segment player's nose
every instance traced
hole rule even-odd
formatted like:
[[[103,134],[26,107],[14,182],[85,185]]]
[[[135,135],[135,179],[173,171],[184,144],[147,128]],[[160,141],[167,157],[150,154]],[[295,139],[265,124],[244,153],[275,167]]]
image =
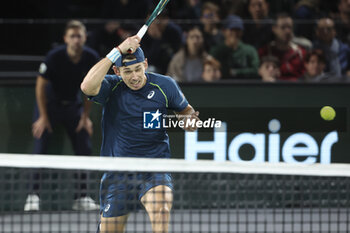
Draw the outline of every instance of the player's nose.
[[[133,71],[131,75],[131,79],[134,80],[138,79],[137,75],[135,71]]]

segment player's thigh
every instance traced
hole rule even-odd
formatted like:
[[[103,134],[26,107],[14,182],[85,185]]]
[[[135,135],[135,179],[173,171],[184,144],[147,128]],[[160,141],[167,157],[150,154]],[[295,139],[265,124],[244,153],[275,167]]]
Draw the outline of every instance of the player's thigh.
[[[101,214],[100,233],[122,233],[124,232],[126,223],[129,215],[125,215],[116,217],[103,217]]]
[[[143,197],[141,198],[141,202],[144,206],[147,211],[154,211],[158,209],[162,209],[165,207],[170,211],[172,207],[173,200],[173,196],[172,189],[169,187],[165,185],[159,185],[154,187],[147,191]]]

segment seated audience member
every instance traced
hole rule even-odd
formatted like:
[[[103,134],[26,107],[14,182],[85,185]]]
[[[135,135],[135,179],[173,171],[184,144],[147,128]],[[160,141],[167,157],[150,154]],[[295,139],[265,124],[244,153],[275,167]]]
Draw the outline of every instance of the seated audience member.
[[[265,46],[259,49],[259,53],[260,57],[270,55],[274,56],[278,58],[280,62],[281,80],[296,81],[299,77],[303,75],[305,69],[304,66],[304,58],[306,53],[305,49],[298,45],[292,42],[293,36],[293,19],[289,15],[285,14],[278,14],[272,28],[275,38],[272,42]]]
[[[215,82],[220,80],[221,78],[221,70],[220,72],[221,67],[220,63],[214,58],[211,56],[207,56],[207,58],[205,59],[203,67],[202,80],[206,82]]]
[[[269,0],[270,9],[270,13],[273,18],[282,12],[286,12],[288,14],[292,14],[294,8],[295,10],[295,8],[296,3],[300,0]]]
[[[198,26],[193,26],[188,28],[186,34],[186,42],[183,48],[178,51],[174,56],[170,62],[168,69],[167,74],[173,78],[177,81],[182,82],[189,82],[200,81],[203,67],[203,62],[205,58],[208,54],[205,52],[202,32]]]
[[[166,9],[165,9],[150,26],[147,31],[146,35],[142,38],[142,47],[144,51],[148,58],[149,70],[161,73],[166,73],[168,65],[170,61],[173,56],[180,48],[182,44],[182,30],[179,26],[169,19]],[[150,14],[153,10],[152,8]]]
[[[273,56],[264,56],[266,57],[262,57],[260,65],[259,70],[258,72],[263,82],[275,82],[279,79],[280,73],[279,66],[280,68],[279,59]]]
[[[199,0],[184,0],[181,5],[181,2],[180,1],[181,8],[176,10],[176,14],[175,12],[176,18],[183,19],[199,19],[201,10],[201,1]]]
[[[215,46],[220,43],[224,40],[224,38],[220,29],[218,25],[219,25],[220,21],[219,12],[219,8],[216,4],[209,2],[203,3],[200,21],[203,27],[203,34],[205,46],[206,51],[208,51],[214,46]]]
[[[238,79],[257,78],[257,74],[259,63],[259,58],[256,50],[253,46],[243,43],[241,40],[244,28],[242,19],[235,15],[229,15],[226,19],[224,23],[224,27],[223,32],[225,38],[224,42],[218,45],[211,49],[211,55],[215,58],[220,62],[223,79]]]
[[[326,67],[326,59],[322,51],[320,50],[313,50],[306,55],[305,60],[305,66],[306,70],[304,74],[300,79],[300,81],[307,82],[319,82],[328,80],[332,77],[328,75],[324,72],[324,71]]]
[[[272,19],[269,18],[269,5],[267,0],[249,0],[247,6],[249,14],[249,17],[244,26],[245,28],[243,38],[243,42],[253,45],[257,49],[267,44],[273,40],[273,36],[271,28],[272,26]]]
[[[332,75],[339,76],[346,75],[350,70],[350,47],[339,40],[336,37],[335,25],[333,20],[329,18],[323,18],[318,21],[316,31],[317,40],[314,43],[314,48],[322,50],[326,58],[326,72]]]
[[[312,40],[314,35],[315,19],[322,17],[322,13],[320,10],[320,0],[300,0],[297,4],[294,11],[293,15],[293,19],[301,21],[300,23],[296,25],[296,29],[295,31],[297,36],[301,36],[306,38],[310,40]]]
[[[244,11],[245,4],[246,0],[220,0],[216,2],[220,2],[220,6],[224,16],[231,15],[231,14],[243,17],[245,12]]]
[[[104,19],[108,19],[108,22],[107,22],[89,33],[87,44],[94,49],[98,51],[101,56],[107,54],[110,50],[110,48],[114,47],[119,44],[124,40],[131,35],[131,32],[137,30],[139,22],[137,20],[143,20],[147,15],[147,10],[150,5],[148,0],[140,0],[136,1],[130,0],[103,0],[99,17]],[[135,19],[136,22],[124,23],[126,22],[121,23],[119,19]]]
[[[342,42],[347,44],[350,45],[350,1],[348,0],[338,0],[338,9],[339,13],[334,19],[336,23],[335,29],[336,27],[337,36]]]

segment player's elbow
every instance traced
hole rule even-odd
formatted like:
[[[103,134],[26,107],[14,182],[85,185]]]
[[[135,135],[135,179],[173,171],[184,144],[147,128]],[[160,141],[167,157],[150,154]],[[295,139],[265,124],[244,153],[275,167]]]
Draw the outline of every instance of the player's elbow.
[[[99,91],[97,88],[91,88],[91,86],[85,82],[82,82],[80,86],[81,90],[85,95],[90,96],[94,96],[98,95]]]

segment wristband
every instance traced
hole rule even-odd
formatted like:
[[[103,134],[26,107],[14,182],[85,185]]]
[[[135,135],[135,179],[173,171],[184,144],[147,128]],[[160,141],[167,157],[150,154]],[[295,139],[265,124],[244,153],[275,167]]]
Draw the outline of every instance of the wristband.
[[[113,63],[115,63],[120,57],[121,59],[121,56],[120,49],[118,48],[114,48],[105,56]]]

